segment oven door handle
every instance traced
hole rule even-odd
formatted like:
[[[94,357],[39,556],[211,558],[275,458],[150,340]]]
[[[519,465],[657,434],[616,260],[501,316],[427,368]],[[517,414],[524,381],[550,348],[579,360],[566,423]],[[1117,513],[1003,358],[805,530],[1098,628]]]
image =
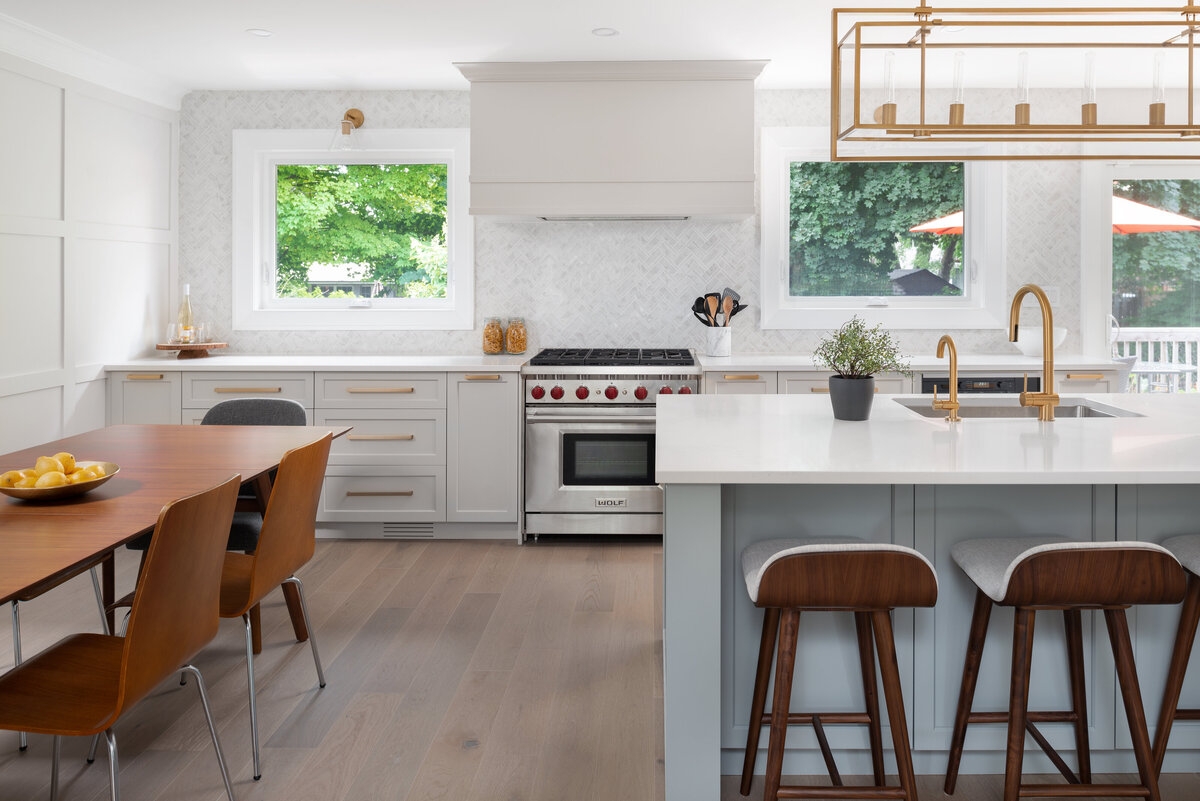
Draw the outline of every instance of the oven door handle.
[[[526,419],[527,424],[538,423],[601,424],[609,424],[609,425],[630,423],[645,424],[654,424],[657,419],[653,416],[607,416],[567,415],[535,415],[529,414]]]

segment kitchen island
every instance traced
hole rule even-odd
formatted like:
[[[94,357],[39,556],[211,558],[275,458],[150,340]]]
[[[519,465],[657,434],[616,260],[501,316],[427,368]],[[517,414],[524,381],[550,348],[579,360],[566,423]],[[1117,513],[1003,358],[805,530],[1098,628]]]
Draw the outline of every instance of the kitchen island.
[[[1055,534],[1079,540],[1156,541],[1200,529],[1200,398],[1185,396],[1103,395],[1063,398],[1064,406],[1081,403],[1128,416],[1061,418],[1048,424],[1032,419],[966,419],[956,424],[921,415],[892,398],[878,397],[869,422],[836,422],[824,396],[743,396],[660,397],[657,409],[657,477],[665,492],[664,557],[664,674],[666,798],[670,801],[718,799],[720,774],[740,773],[762,616],[745,595],[739,555],[750,542],[777,537],[839,535],[914,547],[930,558],[940,575],[937,607],[895,612],[896,638],[917,774],[944,773],[975,589],[949,558],[952,544],[968,537]],[[863,703],[851,616],[812,613],[802,618],[792,709],[810,711],[860,710]],[[1085,659],[1093,766],[1099,772],[1135,772],[1106,633],[1085,612]],[[1174,607],[1144,607],[1131,612],[1135,653],[1149,721],[1156,718],[1179,611]],[[1037,624],[1030,709],[1062,708],[1070,696],[1060,616],[1048,614]],[[1007,709],[1012,610],[994,611],[974,705],[978,711]],[[962,773],[1003,773],[1005,726],[978,724],[968,732]],[[843,774],[870,774],[866,728],[840,725],[827,731]],[[1173,731],[1165,771],[1194,770],[1200,763],[1200,722],[1179,721]],[[819,774],[825,771],[812,730],[790,729],[784,774]],[[1046,736],[1062,753],[1074,752],[1068,725],[1045,725]],[[1025,758],[1028,772],[1053,770],[1034,745]],[[1200,698],[1200,671],[1193,671],[1182,696],[1186,705]],[[1017,405],[1013,396],[990,396],[986,403]],[[899,400],[921,406],[929,397]]]

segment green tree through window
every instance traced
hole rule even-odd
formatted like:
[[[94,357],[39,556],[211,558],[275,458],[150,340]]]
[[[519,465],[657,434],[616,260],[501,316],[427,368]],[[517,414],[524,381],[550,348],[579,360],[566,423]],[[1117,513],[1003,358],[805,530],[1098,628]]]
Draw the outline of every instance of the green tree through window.
[[[446,164],[310,164],[278,166],[276,176],[276,293],[281,298],[354,296],[426,298],[446,298],[447,280],[446,214],[448,170]],[[345,274],[338,280],[320,281],[312,278],[323,267]],[[358,291],[330,288],[330,284],[357,284]]]
[[[1160,231],[1128,234],[1112,233],[1113,295],[1113,312],[1122,326],[1147,327],[1200,327],[1200,231]],[[1139,180],[1118,179],[1113,182],[1113,195],[1195,219],[1200,218],[1200,180],[1175,180],[1171,179]]]

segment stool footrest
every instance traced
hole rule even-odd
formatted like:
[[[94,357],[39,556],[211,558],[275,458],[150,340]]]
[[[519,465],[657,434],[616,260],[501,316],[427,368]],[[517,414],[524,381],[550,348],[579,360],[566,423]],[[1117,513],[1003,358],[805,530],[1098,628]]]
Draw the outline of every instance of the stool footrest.
[[[1026,720],[1026,730],[1067,781],[1074,785],[1080,784],[1080,780],[1066,763],[1057,751],[1034,724],[1032,720]]]
[[[859,725],[872,723],[870,717],[867,713],[788,713],[788,725],[811,725],[815,718],[819,718],[821,724],[836,725]],[[772,713],[764,712],[762,718],[762,726],[769,726],[772,721]]]
[[[1073,723],[1078,719],[1077,713],[1069,711],[1031,711],[1027,713],[1027,720],[1036,723]],[[971,712],[968,718],[968,723],[1007,723],[1009,719],[1009,712]]]
[[[1073,785],[1043,784],[1029,784],[1020,786],[1019,797],[1085,797],[1089,798],[1126,797],[1149,797],[1149,790],[1141,785],[1118,784],[1095,784]]]
[[[778,798],[852,799],[903,799],[907,797],[905,791],[902,787],[881,786],[842,786],[838,787],[818,786],[781,786],[778,791]]]
[[[1176,720],[1200,720],[1200,709],[1177,709],[1174,718]]]

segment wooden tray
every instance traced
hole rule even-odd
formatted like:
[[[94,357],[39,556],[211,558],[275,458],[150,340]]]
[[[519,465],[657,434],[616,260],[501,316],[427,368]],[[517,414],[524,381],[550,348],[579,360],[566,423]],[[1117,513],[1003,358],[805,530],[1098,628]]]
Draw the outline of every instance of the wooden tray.
[[[186,344],[182,343],[172,344],[156,344],[156,350],[167,351],[179,351],[177,359],[189,359],[200,358],[209,356],[208,350],[227,348],[227,343],[219,342],[207,342]]]

